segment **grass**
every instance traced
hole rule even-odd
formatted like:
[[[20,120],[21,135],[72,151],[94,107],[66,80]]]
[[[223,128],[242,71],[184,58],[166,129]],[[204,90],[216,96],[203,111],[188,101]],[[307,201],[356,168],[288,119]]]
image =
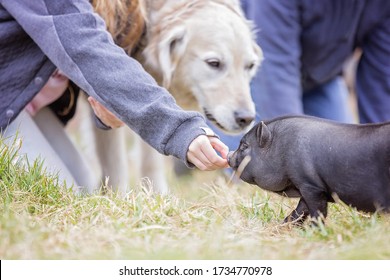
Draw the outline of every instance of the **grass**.
[[[217,172],[208,173],[196,172],[191,177],[171,180],[172,191],[170,195],[162,196],[150,192],[150,183],[146,180],[137,183],[124,199],[112,192],[104,195],[77,196],[60,185],[55,174],[47,174],[40,161],[24,164],[18,152],[19,144],[16,140],[11,148],[0,144],[0,259],[390,259],[390,219],[388,215],[364,214],[341,204],[331,204],[326,224],[316,228],[305,226],[300,228],[281,224],[282,218],[293,209],[297,201],[279,197],[244,183],[228,184],[226,179]]]

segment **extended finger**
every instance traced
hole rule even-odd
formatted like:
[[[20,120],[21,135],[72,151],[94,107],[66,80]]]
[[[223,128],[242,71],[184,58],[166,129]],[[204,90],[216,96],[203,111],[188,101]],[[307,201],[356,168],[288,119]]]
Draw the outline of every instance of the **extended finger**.
[[[91,97],[87,97],[89,98],[87,99],[91,106],[94,111],[95,114],[99,117],[100,114],[99,114],[98,110],[96,110],[97,105],[95,101],[95,99],[90,96]]]
[[[207,166],[192,153],[190,153],[188,157],[188,161],[195,165],[197,168],[203,171],[207,171],[209,170]]]
[[[218,138],[214,137],[210,137],[210,142],[213,148],[221,154],[222,158],[226,159],[229,151],[228,145],[227,147],[222,141],[221,142]]]
[[[207,137],[207,142],[202,142],[201,149],[201,150],[203,154],[207,159],[207,160],[206,164],[211,167],[218,168],[222,168],[227,166],[227,161],[219,156],[213,148]]]
[[[208,140],[207,137],[203,136],[199,136],[199,137],[195,139],[191,145],[190,144],[188,158],[190,162],[191,162],[200,169],[205,171],[206,170],[210,170],[215,169],[210,161],[202,149],[203,145],[210,145]]]

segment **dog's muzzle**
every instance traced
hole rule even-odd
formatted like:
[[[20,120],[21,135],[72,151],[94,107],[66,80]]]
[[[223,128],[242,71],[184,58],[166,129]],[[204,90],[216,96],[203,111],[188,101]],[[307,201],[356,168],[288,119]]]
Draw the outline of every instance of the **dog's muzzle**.
[[[255,118],[255,114],[246,110],[239,110],[234,112],[234,116],[236,124],[242,129],[246,128],[248,126],[253,122]]]

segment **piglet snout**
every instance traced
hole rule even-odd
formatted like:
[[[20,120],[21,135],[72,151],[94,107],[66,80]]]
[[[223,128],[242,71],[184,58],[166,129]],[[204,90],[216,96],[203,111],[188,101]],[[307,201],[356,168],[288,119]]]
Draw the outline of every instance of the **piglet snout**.
[[[231,165],[231,160],[230,162],[232,155],[233,157],[233,153],[235,152],[231,151],[227,154],[227,161],[229,165],[229,166],[233,167]]]

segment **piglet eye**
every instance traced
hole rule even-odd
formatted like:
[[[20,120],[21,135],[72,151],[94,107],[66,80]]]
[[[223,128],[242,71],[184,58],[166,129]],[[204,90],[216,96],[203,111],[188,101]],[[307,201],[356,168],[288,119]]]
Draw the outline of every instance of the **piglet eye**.
[[[241,143],[240,148],[241,151],[243,151],[247,149],[248,147],[249,146],[245,143]]]

